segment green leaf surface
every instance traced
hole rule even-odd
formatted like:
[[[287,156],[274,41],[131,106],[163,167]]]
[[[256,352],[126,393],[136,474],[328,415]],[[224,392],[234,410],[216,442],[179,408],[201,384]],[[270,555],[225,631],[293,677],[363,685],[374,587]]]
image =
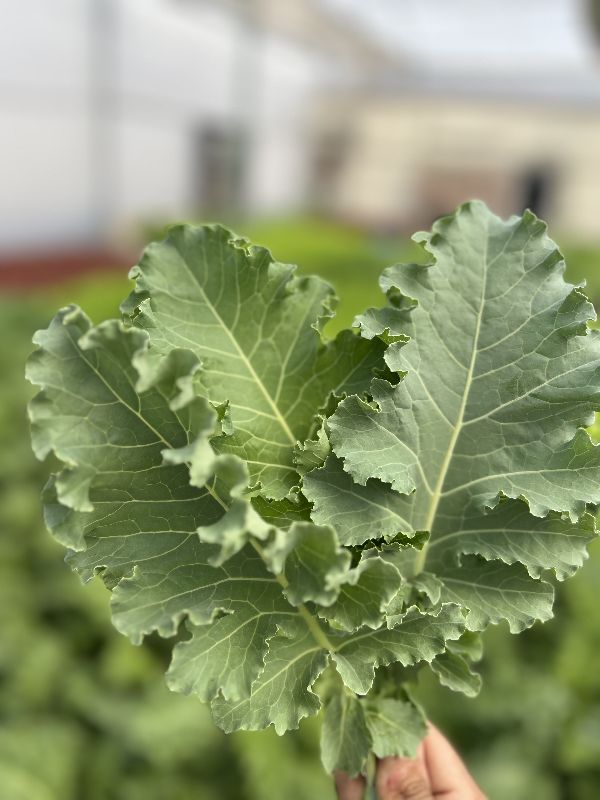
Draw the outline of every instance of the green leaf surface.
[[[273,519],[286,520],[289,529],[274,529],[240,493],[245,473],[243,463],[230,454],[218,455],[210,446],[210,438],[219,421],[217,412],[191,389],[199,365],[190,352],[172,351],[163,358],[148,350],[147,334],[114,322],[94,328],[79,310],[67,309],[37,339],[40,348],[29,363],[29,377],[44,388],[30,406],[38,455],[53,450],[68,466],[46,487],[46,515],[60,539],[78,549],[69,556],[72,564],[86,579],[100,571],[113,592],[113,622],[136,643],[153,631],[171,637],[187,619],[193,636],[177,647],[168,680],[173,688],[214,700],[217,716],[226,726],[253,727],[272,724],[280,731],[319,709],[319,701],[309,688],[326,664],[333,646],[319,626],[315,613],[301,605],[306,602],[330,605],[348,583],[347,604],[356,603],[351,593],[368,591],[368,575],[383,577],[383,596],[365,609],[361,618],[339,600],[335,611],[351,626],[373,623],[393,588],[394,568],[382,562],[350,571],[350,553],[340,547],[332,529],[293,519],[305,507],[302,500],[265,501]],[[290,682],[278,707],[272,704],[283,679]],[[224,706],[243,702],[231,716]],[[348,646],[349,639],[340,644],[340,653]],[[369,669],[364,654],[360,668]],[[266,539],[263,553],[256,543]],[[417,646],[411,657],[422,658]]]
[[[283,621],[293,613],[287,610],[278,593],[273,597],[261,595],[261,603],[233,603],[234,612],[221,617],[207,626],[191,626],[191,640],[175,645],[172,662],[167,674],[167,685],[174,691],[196,695],[205,702],[213,699],[220,691],[227,700],[238,700],[250,695],[252,684],[263,668],[265,655],[269,639],[276,634],[278,622]]]
[[[547,568],[563,577],[582,564],[594,529],[585,507],[600,500],[600,452],[580,427],[589,424],[600,401],[598,333],[585,327],[595,313],[581,291],[563,282],[563,259],[540,221],[532,213],[503,222],[480,203],[469,203],[435,224],[431,233],[417,236],[433,259],[429,266],[408,265],[389,268],[381,280],[390,304],[383,310],[372,309],[357,321],[366,337],[407,334],[389,345],[384,359],[401,380],[394,385],[378,378],[372,382],[372,403],[355,396],[342,401],[328,423],[333,449],[368,499],[370,482],[378,479],[377,503],[383,488],[398,514],[406,520],[405,534],[428,530],[430,542],[413,555],[412,573],[431,572],[446,583],[443,598],[470,607],[469,626],[477,627],[506,618],[513,631],[550,616],[551,588],[527,580],[516,562],[524,563],[534,578]],[[502,561],[508,566],[489,565],[462,558],[464,553]]]
[[[302,718],[317,713],[321,705],[319,698],[312,690],[312,686],[327,665],[328,655],[316,642],[302,620],[293,620],[281,625],[276,636],[270,639],[264,669],[253,685],[251,695],[237,702],[226,701],[223,697],[217,697],[212,703],[213,715],[216,722],[224,731],[229,732],[240,729],[253,730],[263,729],[272,724],[279,735],[288,730],[297,728]]]
[[[228,403],[234,434],[221,437],[213,444],[219,452],[236,454],[248,464],[253,484],[260,482],[266,495],[282,498],[297,481],[293,457],[294,445],[308,437],[318,410],[325,405],[330,394],[361,393],[367,387],[375,366],[379,365],[382,349],[380,343],[370,343],[345,331],[329,344],[323,344],[319,330],[332,313],[333,289],[319,278],[294,277],[294,267],[275,262],[267,250],[251,245],[220,226],[197,227],[186,225],[172,228],[166,241],[149,246],[139,264],[130,272],[137,285],[123,309],[133,315],[133,324],[147,330],[154,350],[165,354],[176,348],[188,348],[202,361],[203,369],[199,379],[201,391],[215,404]]]
[[[445,652],[436,657],[431,664],[432,671],[438,676],[440,683],[454,691],[461,692],[469,697],[475,697],[479,693],[482,683],[481,676],[471,670],[467,662],[462,656],[455,653]]]
[[[236,554],[253,538],[262,541],[266,540],[274,530],[273,526],[265,522],[255,510],[247,499],[235,498],[218,521],[207,526],[199,526],[198,535],[202,542],[215,545],[216,553],[210,557],[210,563],[215,566],[219,566]]]
[[[253,506],[264,520],[274,527],[287,528],[294,522],[311,521],[311,505],[303,495],[294,494],[289,497],[284,498],[280,500],[273,500],[267,499],[259,495],[251,497],[251,502]]]
[[[426,733],[426,721],[422,711],[411,701],[388,697],[376,696],[365,701],[365,711],[367,726],[371,736],[373,752],[380,758],[391,756],[410,757],[415,757],[419,745]],[[431,663],[436,664],[437,659]]]
[[[378,557],[363,558],[356,567],[346,574],[344,582],[334,603],[320,611],[320,615],[342,629],[352,632],[362,627],[378,628],[383,623],[387,606],[393,597],[397,594],[401,579],[397,569],[390,563]]]
[[[88,542],[88,549],[70,559],[86,578],[102,569],[111,585],[127,574],[114,590],[113,607],[115,625],[135,641],[153,630],[171,636],[185,616],[198,623],[209,621],[218,610],[226,610],[237,597],[244,599],[256,581],[278,586],[260,562],[245,560],[247,584],[207,565],[217,548],[200,543],[196,531],[199,520],[216,520],[223,515],[223,506],[206,487],[191,487],[188,467],[174,458],[165,460],[165,449],[172,455],[198,441],[204,444],[216,421],[216,415],[204,399],[181,391],[182,378],[179,367],[190,360],[171,352],[151,379],[144,359],[147,335],[112,322],[93,328],[80,310],[66,309],[37,340],[41,347],[29,361],[29,378],[45,388],[30,404],[34,440],[41,455],[51,449],[68,465],[47,488],[47,520],[56,527],[60,539],[76,548]],[[219,460],[213,453],[208,463],[218,479]],[[137,382],[142,382],[144,391],[136,393]],[[214,583],[222,588],[215,594]]]
[[[334,692],[324,711],[321,738],[321,755],[323,764],[327,772],[342,771],[352,778],[363,771],[368,756],[372,749],[372,740],[367,724],[363,703],[354,695],[346,691],[342,690]]]
[[[331,451],[330,443],[325,428],[324,424],[322,421],[316,433],[316,438],[307,440],[297,445],[294,454],[294,461],[296,468],[300,475],[304,475],[323,465]]]
[[[419,236],[433,263],[392,267],[382,277],[387,307],[369,310],[356,320],[360,335],[347,331],[328,343],[321,334],[334,302],[330,287],[319,279],[294,277],[294,269],[218,226],[174,228],[166,241],[151,246],[132,273],[137,286],[124,307],[128,319],[94,326],[76,306],[61,310],[45,331],[38,332],[26,374],[40,390],[29,406],[34,449],[39,459],[51,454],[62,464],[43,489],[45,523],[69,550],[68,561],[85,581],[99,573],[110,591],[114,626],[136,643],[151,634],[175,638],[168,686],[210,703],[215,720],[226,731],[272,727],[281,735],[325,706],[322,748],[325,767],[359,774],[370,755],[411,755],[425,731],[424,718],[403,689],[421,665],[429,665],[445,687],[473,696],[481,683],[468,664],[481,656],[480,630],[505,621],[513,633],[552,616],[553,586],[541,579],[549,570],[562,580],[582,565],[595,532],[593,504],[600,502],[600,453],[583,430],[600,404],[600,335],[586,328],[594,312],[580,290],[564,283],[562,257],[532,213],[503,222],[478,203],[470,203]]]
[[[147,344],[147,337],[142,332],[124,329],[118,322],[107,323],[93,330],[81,310],[68,308],[60,312],[47,330],[36,334],[35,342],[40,346],[28,362],[28,379],[43,388],[30,404],[32,438],[37,456],[44,457],[52,450],[66,466],[46,488],[46,518],[60,541],[79,551],[87,535],[97,538],[101,529],[107,535],[139,535],[138,544],[147,530],[151,545],[159,550],[168,532],[172,548],[178,534],[185,538],[195,529],[194,520],[201,517],[216,520],[224,511],[206,490],[190,487],[186,466],[164,463],[164,448],[179,448],[189,444],[191,435],[203,435],[214,426],[217,417],[202,398],[194,398],[190,407],[173,409],[168,398],[156,387],[139,396],[135,388],[139,375],[131,362]],[[164,520],[158,512],[170,508],[177,524],[165,531]],[[115,560],[118,567],[131,568],[131,563],[122,552]],[[109,566],[100,560],[96,567]]]
[[[397,662],[405,666],[410,666],[421,661],[430,662],[435,656],[444,651],[447,640],[459,638],[464,629],[464,621],[456,606],[449,605],[441,609],[436,617],[411,610],[391,629],[365,630],[349,635],[338,634],[332,635],[332,639],[337,645],[333,658],[339,673],[346,685],[358,694],[367,694],[373,683],[376,666],[384,666]]]
[[[334,602],[340,591],[340,584],[350,579],[349,570],[351,557],[348,551],[340,547],[334,530],[329,527],[318,526],[307,522],[294,522],[288,530],[277,532],[274,539],[263,551],[266,563],[274,573],[285,576],[284,594],[291,604],[298,605],[310,601],[326,606]]]
[[[595,517],[589,513],[584,513],[575,526],[558,513],[550,512],[543,518],[531,516],[525,503],[517,501],[502,502],[486,513],[465,514],[459,531],[438,537],[429,545],[429,563],[446,563],[461,554],[479,554],[488,560],[497,559],[509,564],[522,563],[532,576],[537,578],[545,570],[554,570],[559,581],[574,574],[587,558],[587,546],[596,536]]]
[[[442,597],[443,585],[439,577],[431,572],[423,571],[413,575],[415,554],[412,547],[395,543],[383,545],[379,551],[367,550],[369,556],[377,551],[378,557],[393,565],[401,575],[404,581],[397,595],[389,604],[387,610],[388,624],[394,624],[393,620],[399,618],[404,612],[404,606],[406,601],[411,599],[426,598],[429,604],[434,607],[438,605]],[[421,546],[425,546],[426,540]]]
[[[412,536],[413,530],[405,515],[406,509],[406,498],[392,490],[390,486],[372,477],[364,486],[353,481],[349,474],[344,471],[341,460],[331,455],[322,467],[315,469],[303,477],[303,492],[313,504],[312,518],[320,524],[331,525],[336,528],[341,542],[345,545],[362,544],[370,539],[391,538],[401,532]]]
[[[413,309],[396,309],[398,323],[411,338],[410,343],[390,345],[386,357],[389,367],[408,374],[396,387],[376,380],[373,392],[379,411],[350,397],[329,421],[334,447],[359,482],[377,476],[404,493],[419,488],[412,506],[413,528],[430,529],[429,518],[460,505],[493,501],[499,492],[511,497],[525,496],[535,514],[544,515],[550,508],[579,516],[584,504],[598,498],[598,456],[583,434],[574,439],[577,426],[591,424],[593,411],[599,402],[596,376],[600,363],[599,335],[584,326],[595,314],[583,294],[563,281],[564,262],[542,223],[530,214],[503,223],[481,204],[471,203],[435,224],[432,234],[420,237],[435,263],[430,266],[398,266],[386,271],[383,286],[416,300]],[[374,452],[387,454],[384,462],[370,463]]]
[[[476,662],[480,660],[483,654],[483,642],[481,634],[469,631],[465,631],[459,639],[448,642],[448,651],[455,654],[459,655],[472,662]]]
[[[551,618],[554,593],[552,585],[544,581],[532,580],[525,569],[519,565],[506,565],[499,562],[486,562],[476,557],[465,556],[462,563],[454,567],[448,565],[443,572],[437,572],[443,583],[442,600],[458,604],[470,610],[465,621],[470,631],[482,631],[490,624],[496,624],[504,620],[508,622],[511,632],[518,633],[534,624],[536,620],[544,622]]]
[[[145,562],[141,560],[130,577],[123,578],[113,590],[112,606],[113,620],[116,627],[135,642],[155,630],[165,637],[174,635],[180,622],[186,618],[198,625],[210,623],[219,611],[232,612],[238,607],[257,607],[269,613],[281,598],[281,589],[273,575],[268,572],[259,556],[251,550],[243,551],[223,565],[216,568],[207,563],[211,549],[192,536],[186,544],[171,554],[164,553]],[[290,610],[285,604],[280,610]]]

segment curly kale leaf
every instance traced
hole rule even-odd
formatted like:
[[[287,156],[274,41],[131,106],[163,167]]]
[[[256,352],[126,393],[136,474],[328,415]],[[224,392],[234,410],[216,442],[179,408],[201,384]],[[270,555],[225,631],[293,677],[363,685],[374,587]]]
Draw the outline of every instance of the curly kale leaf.
[[[327,422],[334,456],[304,478],[304,492],[314,505],[313,520],[336,526],[344,543],[357,544],[369,538],[426,533],[429,539],[420,550],[402,545],[386,546],[386,555],[408,581],[437,580],[441,601],[454,602],[468,610],[467,625],[475,631],[505,618],[514,632],[551,616],[552,586],[538,579],[544,570],[554,570],[560,579],[572,573],[586,558],[586,545],[595,535],[594,520],[585,507],[600,500],[600,452],[584,430],[600,405],[600,335],[586,326],[595,313],[580,289],[563,281],[564,261],[543,224],[531,213],[502,222],[481,203],[469,203],[435,224],[431,233],[416,235],[432,259],[428,265],[400,265],[385,271],[381,283],[389,302],[384,308],[371,309],[355,320],[364,338],[382,337],[388,343],[385,361],[400,379],[395,384],[374,378],[369,401],[355,395],[342,401]]]
[[[41,389],[30,405],[33,446],[40,459],[52,452],[63,466],[44,487],[44,513],[49,530],[69,550],[68,561],[85,581],[99,573],[110,590],[114,625],[136,644],[152,632],[175,638],[168,686],[210,703],[216,721],[225,731],[273,726],[281,734],[325,706],[322,753],[326,768],[363,772],[368,755],[410,754],[424,733],[424,717],[405,687],[419,666],[427,663],[445,686],[474,696],[481,682],[469,663],[480,656],[479,630],[504,620],[516,632],[551,615],[553,587],[541,578],[550,569],[562,580],[581,566],[596,528],[587,504],[600,502],[600,460],[584,429],[600,404],[598,335],[586,328],[593,311],[580,290],[562,281],[562,258],[533,214],[503,222],[480,204],[468,204],[419,237],[434,260],[429,266],[394,266],[381,280],[389,302],[358,317],[359,336],[347,330],[330,342],[321,333],[335,303],[331,288],[317,278],[295,278],[293,269],[219,226],[178,226],[165,241],[150,246],[133,272],[136,288],[123,306],[126,318],[95,325],[75,306],[61,310],[45,331],[37,332],[27,377]]]

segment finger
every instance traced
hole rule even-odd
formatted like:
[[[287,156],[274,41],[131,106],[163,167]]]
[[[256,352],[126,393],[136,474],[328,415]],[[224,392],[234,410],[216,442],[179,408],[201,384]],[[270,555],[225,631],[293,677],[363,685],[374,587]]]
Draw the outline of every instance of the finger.
[[[340,772],[335,772],[334,777],[335,787],[339,800],[363,800],[365,788],[365,781],[363,777],[359,777],[351,779],[347,774]]]
[[[413,759],[405,758],[384,758],[379,762],[376,782],[378,794],[381,800],[432,800],[433,796],[422,756]]]
[[[472,778],[462,760],[448,741],[436,727],[429,723],[429,732],[423,743],[423,759],[431,784],[432,793],[436,796],[446,797],[450,800],[454,797],[458,798],[479,799],[483,800],[483,795]]]

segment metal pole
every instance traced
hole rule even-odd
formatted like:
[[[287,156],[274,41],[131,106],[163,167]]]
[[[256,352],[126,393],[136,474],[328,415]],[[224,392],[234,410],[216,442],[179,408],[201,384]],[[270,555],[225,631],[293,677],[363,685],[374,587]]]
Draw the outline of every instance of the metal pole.
[[[88,24],[89,28],[89,83],[88,98],[90,187],[89,191],[90,205],[91,236],[96,244],[104,244],[110,234],[117,183],[117,143],[115,127],[118,107],[117,88],[118,71],[117,66],[117,56],[118,14],[114,0],[89,0]]]
[[[260,15],[259,4],[254,0],[246,0],[239,6],[238,23],[239,27],[238,42],[234,52],[234,62],[232,72],[232,106],[234,110],[234,123],[237,127],[238,147],[238,158],[237,179],[239,186],[237,212],[243,214],[252,207],[251,164],[256,137],[256,117],[260,114],[259,99],[261,80],[259,59],[260,55]]]

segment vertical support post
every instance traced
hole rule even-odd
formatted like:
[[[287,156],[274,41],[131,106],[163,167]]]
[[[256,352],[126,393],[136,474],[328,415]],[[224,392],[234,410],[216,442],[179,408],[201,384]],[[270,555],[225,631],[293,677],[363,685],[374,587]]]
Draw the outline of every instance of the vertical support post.
[[[260,55],[259,49],[261,24],[259,3],[255,0],[244,0],[238,7],[238,41],[234,51],[234,62],[232,68],[232,83],[231,92],[234,124],[237,130],[238,145],[237,162],[237,180],[239,184],[238,207],[234,211],[242,216],[252,205],[251,164],[256,134],[256,114],[260,113],[259,102],[261,84]]]
[[[117,184],[117,168],[118,148],[115,127],[118,108],[117,86],[118,76],[117,45],[118,30],[117,9],[114,0],[88,0],[88,33],[89,53],[88,108],[90,187],[89,193],[90,207],[91,238],[98,244],[105,243],[111,229]]]

